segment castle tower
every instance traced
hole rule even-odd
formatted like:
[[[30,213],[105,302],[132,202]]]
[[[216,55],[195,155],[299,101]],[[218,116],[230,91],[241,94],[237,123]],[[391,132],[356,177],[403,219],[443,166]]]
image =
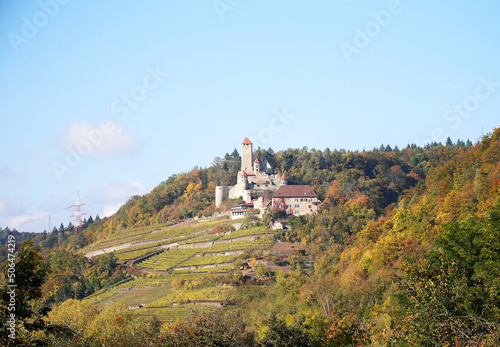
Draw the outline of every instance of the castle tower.
[[[242,143],[242,154],[241,167],[241,171],[252,173],[253,172],[252,161],[252,142],[247,138],[246,137]]]
[[[254,162],[253,163],[253,168],[254,174],[258,174],[256,173],[260,172],[260,163],[258,159],[256,158]]]
[[[216,207],[219,207],[222,203],[224,201],[228,199],[228,196],[229,190],[227,186],[216,186],[215,191],[215,201]]]
[[[281,185],[287,185],[288,181],[287,182],[287,178],[285,174],[284,173],[281,177],[280,182]]]
[[[248,186],[248,176],[246,172],[244,171],[243,171],[240,176],[240,182],[243,183],[244,189],[246,190]]]

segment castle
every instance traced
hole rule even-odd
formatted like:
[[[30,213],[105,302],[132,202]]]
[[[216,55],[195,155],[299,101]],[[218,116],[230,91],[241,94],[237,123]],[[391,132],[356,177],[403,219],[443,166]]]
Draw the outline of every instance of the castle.
[[[252,202],[252,195],[263,198],[265,197],[270,198],[278,190],[280,186],[287,184],[287,180],[285,175],[280,176],[276,174],[268,162],[260,163],[258,159],[253,160],[253,146],[251,141],[247,137],[242,143],[242,154],[241,167],[238,173],[238,177],[236,185],[232,186],[217,186],[215,192],[215,203],[217,207],[221,205],[224,200],[231,199],[237,199],[241,197],[246,203]]]

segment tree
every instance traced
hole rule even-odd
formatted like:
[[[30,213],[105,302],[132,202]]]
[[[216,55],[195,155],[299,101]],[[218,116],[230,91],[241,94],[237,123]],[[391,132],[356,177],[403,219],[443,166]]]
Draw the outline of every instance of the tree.
[[[256,275],[263,278],[267,278],[271,277],[272,273],[268,267],[262,263],[260,263],[255,266],[255,271]]]
[[[444,227],[445,232],[435,240],[439,248],[421,256],[414,255],[406,258],[401,267],[402,275],[396,279],[400,289],[399,299],[401,306],[407,308],[402,318],[400,338],[413,344],[426,345],[460,344],[471,346],[484,344],[489,345],[500,345],[500,275],[498,271],[500,264],[500,202],[491,209],[487,218],[472,218],[464,222],[454,222]]]
[[[263,338],[260,342],[260,346],[265,347],[286,347],[311,346],[311,343],[309,335],[304,324],[305,318],[302,316],[291,325],[287,326],[285,321],[278,318],[274,311],[265,322],[268,329]]]
[[[117,266],[116,262],[116,258],[114,254],[115,253],[106,253],[108,254],[101,255],[99,258],[99,267],[102,271],[106,271],[109,276]]]
[[[193,311],[188,319],[172,324],[165,324],[161,330],[159,339],[161,345],[170,346],[219,346],[223,347],[242,346],[254,346],[254,339],[253,334],[248,332],[245,323],[240,315],[235,311],[218,310],[218,311],[203,313],[197,313]]]
[[[33,244],[31,239],[23,243],[14,258],[9,259],[2,265],[2,271],[5,280],[0,297],[1,302],[0,311],[0,318],[3,326],[0,332],[0,342],[4,345],[10,345],[14,342],[21,345],[23,344],[23,339],[18,337],[19,331],[6,329],[9,327],[6,323],[9,319],[14,321],[14,329],[19,329],[19,324],[22,320],[26,330],[47,330],[60,331],[58,327],[47,325],[39,318],[29,322],[28,319],[34,316],[34,304],[36,300],[41,298],[42,294],[41,288],[48,276],[51,270],[49,266],[44,263],[44,260],[39,251]],[[12,334],[14,334],[15,340],[11,339]],[[14,302],[10,299],[14,298]],[[17,287],[10,287],[13,285]]]
[[[257,220],[258,222],[258,217],[259,211],[252,208],[246,210],[245,216],[242,223],[242,226],[249,226],[253,225]]]
[[[16,317],[21,318],[27,318],[33,315],[33,301],[41,298],[42,294],[41,288],[47,279],[51,270],[49,266],[44,263],[44,259],[40,253],[39,249],[34,246],[32,240],[27,240],[22,244],[14,262],[15,266],[11,266],[12,262],[9,260],[2,265],[2,272],[7,280],[0,296],[5,306],[10,300],[8,292],[11,289],[7,286],[14,283],[17,287],[15,289],[15,309]],[[15,269],[14,276],[9,276],[9,269],[13,267]]]
[[[152,322],[154,325],[146,323],[142,320],[131,310],[127,306],[124,302],[118,301],[107,304],[104,308],[100,309],[86,301],[81,301],[70,299],[56,307],[48,314],[47,321],[55,325],[66,327],[75,333],[69,340],[67,337],[56,336],[52,334],[46,334],[46,339],[51,345],[66,346],[143,346],[161,345],[157,342],[158,335],[158,331],[152,329],[157,326],[157,321]]]

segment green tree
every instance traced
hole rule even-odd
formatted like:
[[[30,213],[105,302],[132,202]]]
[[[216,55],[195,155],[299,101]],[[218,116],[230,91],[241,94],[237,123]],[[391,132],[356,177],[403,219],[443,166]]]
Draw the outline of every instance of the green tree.
[[[20,247],[19,252],[15,253],[15,258],[8,259],[2,266],[2,271],[4,278],[4,283],[1,290],[0,297],[0,317],[2,324],[2,328],[0,332],[0,343],[5,346],[14,344],[19,345],[27,344],[25,337],[19,335],[19,328],[22,324],[27,331],[40,330],[50,330],[57,333],[64,332],[65,329],[55,326],[45,324],[34,312],[34,308],[36,300],[40,299],[42,295],[41,287],[45,282],[51,270],[49,266],[45,264],[39,249],[34,246],[31,239],[24,242]],[[44,342],[36,339],[32,341],[38,345],[44,345]],[[14,332],[8,320],[15,320],[13,324],[16,330]],[[15,340],[8,336],[14,334]]]
[[[255,267],[255,273],[260,277],[267,278],[271,277],[272,273],[269,268],[269,267],[262,263],[258,263]]]
[[[287,326],[285,321],[277,317],[276,313],[273,312],[266,321],[267,332],[260,342],[260,346],[265,347],[286,347],[311,346],[311,342],[307,328],[304,324],[305,318],[302,316],[291,325]]]
[[[444,227],[445,231],[436,241],[438,248],[422,256],[408,256],[401,266],[402,274],[397,280],[401,291],[399,297],[401,306],[407,308],[403,314],[400,338],[414,344],[428,346],[450,344],[459,344],[471,346],[483,344],[500,345],[500,274],[497,270],[500,266],[500,211],[498,202],[496,207],[491,209],[487,218],[472,218],[464,222],[455,222]]]
[[[8,293],[10,289],[7,285],[11,284],[15,284],[15,309],[16,317],[21,318],[27,318],[33,315],[33,305],[34,301],[41,298],[42,294],[41,287],[46,281],[51,270],[49,266],[44,263],[44,259],[40,253],[39,249],[34,246],[32,240],[28,240],[23,243],[15,257],[15,261],[8,260],[3,264],[2,269],[3,274],[6,280],[0,296],[4,305],[10,302],[10,297]],[[9,276],[11,267],[15,269],[14,276]]]
[[[172,324],[165,324],[161,331],[160,338],[160,344],[166,346],[219,346],[223,347],[242,346],[254,346],[254,339],[253,334],[247,331],[245,322],[239,314],[235,311],[229,311],[221,310],[221,311],[202,313],[197,313],[193,311],[188,319]]]

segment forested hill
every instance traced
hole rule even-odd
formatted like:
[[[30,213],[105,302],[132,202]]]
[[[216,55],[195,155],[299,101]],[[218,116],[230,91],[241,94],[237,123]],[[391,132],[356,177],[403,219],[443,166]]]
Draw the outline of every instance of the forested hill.
[[[262,161],[267,160],[281,173],[285,173],[290,184],[312,184],[321,201],[317,215],[289,218],[290,228],[274,238],[302,245],[308,261],[308,271],[304,271],[305,260],[299,256],[293,259],[294,268],[286,274],[280,271],[261,279],[266,287],[265,294],[250,297],[238,304],[248,329],[263,341],[280,324],[305,333],[302,337],[317,346],[382,345],[475,345],[494,346],[500,344],[500,183],[500,128],[476,144],[461,142],[429,145],[424,148],[412,146],[402,149],[385,146],[369,151],[354,152],[342,150],[290,149],[275,153],[271,150],[258,149],[254,155]],[[109,254],[91,262],[75,251],[89,244],[111,238],[116,233],[134,227],[169,223],[195,216],[208,216],[217,211],[214,202],[215,185],[233,184],[241,160],[236,150],[222,158],[216,158],[213,165],[172,176],[145,195],[132,197],[115,215],[88,224],[80,235],[65,233],[59,246],[51,232],[34,238],[54,271],[42,291],[46,303],[62,302],[73,292],[79,298],[126,277]],[[235,282],[237,269],[218,280]],[[272,211],[264,218],[264,224],[274,217]],[[231,200],[220,208],[228,209]]]
[[[366,208],[377,216],[383,215],[396,206],[402,194],[412,194],[419,191],[427,176],[433,173],[437,168],[464,153],[477,153],[479,145],[474,146],[467,140],[467,144],[459,140],[455,145],[450,141],[445,145],[434,143],[422,148],[412,145],[400,150],[387,145],[370,151],[322,150],[304,148],[300,149],[289,149],[276,153],[271,149],[259,149],[253,154],[262,162],[267,159],[277,172],[286,174],[290,184],[307,184],[312,185],[327,211],[334,205],[346,200],[366,198]],[[136,226],[144,226],[197,216],[208,216],[217,210],[214,204],[215,186],[222,184],[229,185],[235,184],[241,160],[238,153],[235,149],[231,154],[227,154],[222,158],[215,158],[213,165],[207,168],[195,168],[188,172],[172,176],[144,196],[134,196],[113,216],[86,232],[87,240],[96,240],[116,231]],[[340,194],[339,200],[335,202],[335,194]],[[360,223],[355,228],[354,232],[359,231]],[[418,190],[411,190],[420,183]]]

